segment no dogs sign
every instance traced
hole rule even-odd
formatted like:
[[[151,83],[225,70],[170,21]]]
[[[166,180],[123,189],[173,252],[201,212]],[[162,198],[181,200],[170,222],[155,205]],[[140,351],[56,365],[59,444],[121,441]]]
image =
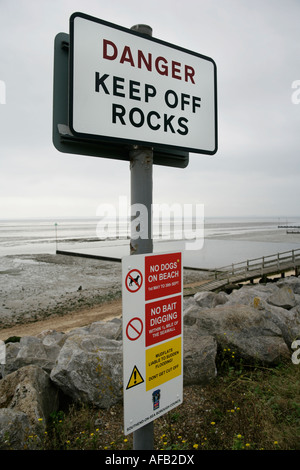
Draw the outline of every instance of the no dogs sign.
[[[165,146],[198,153],[214,154],[217,150],[217,122],[216,65],[211,58],[184,49],[159,40],[81,13],[74,13],[70,19],[70,112],[69,121],[71,130],[74,135],[83,138],[151,145],[153,148]]]
[[[129,292],[137,292],[140,288],[142,285],[143,281],[143,277],[140,271],[136,269],[133,269],[127,274],[125,282],[126,287]]]

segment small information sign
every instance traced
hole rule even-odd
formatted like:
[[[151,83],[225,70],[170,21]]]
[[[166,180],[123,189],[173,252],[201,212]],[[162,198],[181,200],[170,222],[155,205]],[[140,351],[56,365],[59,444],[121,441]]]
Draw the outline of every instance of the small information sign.
[[[182,252],[149,255],[136,255],[123,258],[122,263],[123,336],[124,430],[125,435],[133,432],[182,403],[183,387],[183,352],[182,323]]]
[[[154,302],[147,303],[145,307],[146,347],[181,334],[181,313],[182,309],[181,300],[181,294],[174,297],[161,299]]]

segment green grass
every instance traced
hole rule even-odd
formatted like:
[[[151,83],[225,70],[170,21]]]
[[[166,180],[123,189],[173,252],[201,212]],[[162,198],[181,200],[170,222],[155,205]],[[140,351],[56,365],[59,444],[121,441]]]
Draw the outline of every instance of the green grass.
[[[289,362],[273,368],[246,365],[236,358],[232,351],[224,350],[222,359],[219,364],[219,373],[215,380],[206,386],[189,386],[184,388],[184,403],[154,422],[154,435],[155,449],[167,450],[171,449],[182,450],[296,450],[300,450],[300,366]],[[36,448],[48,450],[89,449],[112,449],[125,450],[132,449],[132,435],[123,436],[123,408],[121,404],[114,406],[108,410],[100,410],[85,406],[72,406],[53,415],[42,440],[38,441],[31,435],[25,448]]]

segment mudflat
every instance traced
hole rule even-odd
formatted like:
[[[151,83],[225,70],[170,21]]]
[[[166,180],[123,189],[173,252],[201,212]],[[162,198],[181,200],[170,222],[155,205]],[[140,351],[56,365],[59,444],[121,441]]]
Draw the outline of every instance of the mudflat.
[[[108,320],[122,315],[122,305],[121,298],[122,284],[121,263],[108,261],[52,254],[35,254],[31,255],[13,255],[0,258],[0,340],[4,340],[11,336],[33,336],[45,330],[52,329],[59,331],[66,331],[101,320]],[[208,275],[204,272],[189,270],[184,270],[184,284],[193,285],[199,283]]]

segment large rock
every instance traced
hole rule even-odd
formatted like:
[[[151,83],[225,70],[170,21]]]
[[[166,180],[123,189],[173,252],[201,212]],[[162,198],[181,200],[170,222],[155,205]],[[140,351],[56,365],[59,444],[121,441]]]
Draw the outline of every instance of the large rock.
[[[105,338],[101,336],[78,332],[70,335],[65,342],[59,354],[55,365],[51,372],[51,379],[64,393],[72,398],[76,402],[81,402],[91,404],[103,408],[108,408],[122,399],[123,393],[122,386],[123,382],[122,377],[122,365],[123,361],[122,348],[122,342]]]
[[[229,305],[225,304],[212,309],[199,309],[197,313],[194,309],[187,313],[184,320],[186,325],[195,325],[200,336],[213,336],[221,348],[232,348],[237,354],[246,359],[259,361],[270,364],[279,362],[284,357],[289,357],[289,350],[282,336],[280,328],[261,311],[250,306],[237,304]]]
[[[43,337],[22,337],[19,343],[8,343],[6,349],[6,374],[10,373],[28,365],[37,365],[49,373],[51,372],[61,348],[62,343],[63,333],[54,339],[56,332],[53,334],[48,334]]]
[[[279,288],[267,298],[267,302],[272,305],[283,308],[284,309],[290,310],[292,308],[296,306],[296,301],[295,296],[292,290],[289,286],[281,286],[283,287]]]
[[[19,411],[6,408],[2,408],[4,409],[0,409],[0,450],[20,450],[24,449],[25,443],[29,435],[31,430],[30,423],[28,417],[25,413]]]
[[[184,373],[183,377],[185,385],[196,384],[206,384],[215,377],[217,372],[215,362],[217,351],[217,344],[215,340],[212,336],[199,336],[199,331],[195,326],[184,326],[184,359],[183,361]]]
[[[228,296],[223,292],[217,293],[215,292],[205,291],[203,292],[199,292],[194,295],[194,299],[197,305],[203,308],[213,308],[217,306],[217,305],[224,304],[228,301]]]
[[[57,358],[64,343],[68,338],[74,335],[98,335],[110,339],[120,340],[122,337],[122,324],[120,319],[115,319],[108,322],[101,321],[93,323],[87,326],[75,329],[66,334],[62,332],[58,332],[54,330],[48,330],[44,331],[35,337],[22,337],[19,343],[8,343],[6,347],[6,375],[27,365],[34,364],[42,368],[47,372],[50,373],[54,366]]]
[[[263,317],[273,322],[280,330],[283,338],[289,349],[294,339],[300,337],[300,296],[294,293],[298,288],[300,284],[300,279],[291,277],[281,280],[276,283],[269,283],[265,285],[258,284],[256,285],[246,285],[239,290],[234,292],[228,297],[228,301],[226,305],[234,305],[243,304],[254,308],[262,313]]]
[[[115,319],[109,322],[101,321],[95,322],[87,326],[72,330],[68,335],[69,337],[75,334],[97,335],[109,339],[118,340],[122,340],[122,323],[121,319]]]
[[[288,276],[290,277],[283,278],[277,281],[276,284],[279,288],[280,287],[286,286],[291,288],[292,289],[295,296],[300,295],[300,277]]]
[[[18,417],[24,424],[25,420],[27,424],[27,435],[32,434],[41,437],[45,430],[48,419],[51,413],[58,410],[59,401],[58,400],[58,391],[51,381],[48,374],[38,366],[31,365],[22,368],[8,375],[0,381],[0,408],[12,410],[26,415],[27,421],[18,413]]]
[[[257,305],[258,310],[263,310],[264,316],[273,322],[280,329],[282,337],[287,345],[291,352],[291,345],[294,340],[300,338],[300,310],[299,306],[295,306],[295,307],[291,309],[287,309],[273,305],[267,301],[260,299]]]
[[[273,294],[277,292],[278,288],[274,283],[269,283],[265,285],[260,284],[250,285],[245,285],[239,289],[232,292],[227,298],[227,305],[246,305],[251,306],[257,308],[260,300],[261,299],[265,300]]]

